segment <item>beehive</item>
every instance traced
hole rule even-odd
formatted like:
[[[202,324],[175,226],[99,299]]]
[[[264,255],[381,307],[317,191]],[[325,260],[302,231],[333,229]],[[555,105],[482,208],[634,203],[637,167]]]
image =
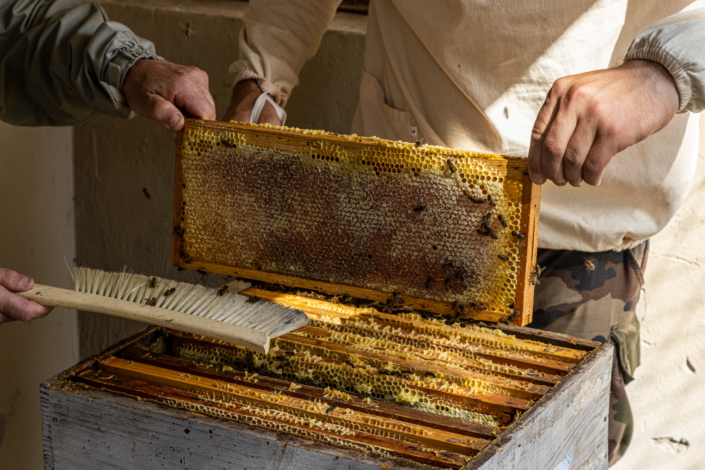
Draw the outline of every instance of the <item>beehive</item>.
[[[177,142],[174,253],[174,264],[278,284],[376,300],[401,302],[412,308],[491,321],[508,320],[522,326],[531,320],[539,189],[529,181],[524,159],[423,145],[279,127],[188,121]]]
[[[274,441],[265,432],[272,431],[294,447],[310,441],[317,443],[311,455],[297,457],[296,469],[367,468],[354,462],[367,459],[376,463],[373,468],[426,469],[508,468],[500,460],[503,448],[512,445],[526,455],[537,450],[536,461],[527,456],[528,468],[550,468],[530,465],[552,461],[551,446],[559,453],[577,452],[562,446],[578,435],[583,454],[576,461],[607,463],[603,454],[596,458],[590,446],[606,437],[606,420],[611,348],[602,348],[596,343],[514,327],[495,328],[485,325],[452,326],[407,314],[397,315],[310,299],[311,325],[295,333],[278,338],[267,356],[218,340],[154,327],[75,367],[43,386],[43,413],[47,435],[44,459],[62,469],[100,468],[108,456],[128,458],[123,468],[268,468],[280,460],[269,450]],[[216,421],[201,429],[201,437],[188,435],[195,426],[187,421],[197,415],[221,421],[232,437],[246,440],[232,447],[211,441]],[[541,403],[554,429],[537,429],[533,441],[548,440],[540,445],[519,436],[535,421],[542,420]],[[324,456],[333,452],[341,462],[325,464]],[[490,468],[480,465],[492,457],[501,462]],[[593,420],[587,433],[578,432],[585,420]],[[116,409],[113,396],[127,396]],[[169,465],[164,455],[179,456]],[[253,450],[262,445],[265,455]],[[140,409],[131,410],[136,399]]]

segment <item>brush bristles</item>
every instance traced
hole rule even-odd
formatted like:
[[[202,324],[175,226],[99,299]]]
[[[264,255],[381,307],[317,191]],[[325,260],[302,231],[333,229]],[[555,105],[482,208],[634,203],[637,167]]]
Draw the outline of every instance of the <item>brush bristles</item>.
[[[100,295],[126,301],[152,305],[163,309],[176,311],[253,329],[267,334],[272,338],[284,335],[308,324],[308,318],[304,312],[277,304],[263,301],[252,302],[248,297],[236,293],[222,292],[217,289],[177,281],[125,272],[108,272],[82,267],[74,267],[72,271],[74,280],[74,290],[81,292]]]

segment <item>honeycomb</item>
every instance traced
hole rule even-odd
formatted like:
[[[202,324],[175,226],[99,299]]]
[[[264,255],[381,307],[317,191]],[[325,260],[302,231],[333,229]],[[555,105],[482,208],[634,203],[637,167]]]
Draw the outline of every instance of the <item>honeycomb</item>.
[[[458,302],[468,309],[512,314],[520,283],[520,270],[526,259],[527,242],[520,233],[523,188],[520,159],[437,147],[280,127],[247,125],[221,125],[190,120],[182,136],[179,163],[181,206],[177,208],[183,241],[183,259],[353,287],[446,303]]]
[[[291,356],[262,355],[237,346],[220,347],[216,345],[205,346],[192,343],[181,343],[176,350],[176,356],[183,358],[210,364],[240,367],[251,366],[255,371],[305,384],[333,389],[346,393],[370,397],[377,400],[400,404],[414,408],[446,416],[450,416],[481,424],[497,427],[503,424],[500,414],[494,416],[472,410],[472,403],[464,398],[474,394],[482,394],[486,390],[480,382],[472,389],[461,387],[443,380],[427,377],[421,378],[415,375],[405,378],[381,373],[375,368],[362,364],[352,366],[343,362],[327,360],[319,356],[304,353]],[[447,392],[440,395],[437,391]]]

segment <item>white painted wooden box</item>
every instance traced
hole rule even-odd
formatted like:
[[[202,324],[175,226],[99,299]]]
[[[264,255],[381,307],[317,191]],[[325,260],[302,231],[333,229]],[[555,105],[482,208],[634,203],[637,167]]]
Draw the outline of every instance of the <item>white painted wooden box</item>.
[[[279,431],[251,420],[253,408],[234,408],[223,397],[208,393],[209,381],[216,379],[215,389],[226,389],[228,379],[235,388],[240,377],[246,377],[251,385],[261,390],[282,380],[235,370],[231,368],[174,357],[165,341],[177,341],[179,333],[150,328],[41,384],[45,468],[60,470],[102,469],[295,469],[299,470],[362,469],[411,469],[430,468],[558,470],[607,468],[607,424],[612,347],[520,327],[503,327],[504,331],[522,338],[546,342],[556,348],[573,347],[585,351],[585,358],[524,413],[516,413],[497,438],[488,433],[487,439],[469,440],[477,444],[461,466],[443,457],[448,452],[428,450],[428,443],[421,445],[399,437],[379,434],[381,449],[401,443],[415,457],[389,451],[362,451],[325,442],[318,437]],[[473,430],[483,430],[482,426],[384,403],[350,397],[332,401],[319,394],[320,402],[335,404],[322,415],[353,416],[378,402],[381,417],[402,409],[396,418],[433,430],[448,430],[447,423],[458,423],[456,432],[477,437]],[[315,387],[290,385],[276,393],[294,397],[317,392]]]

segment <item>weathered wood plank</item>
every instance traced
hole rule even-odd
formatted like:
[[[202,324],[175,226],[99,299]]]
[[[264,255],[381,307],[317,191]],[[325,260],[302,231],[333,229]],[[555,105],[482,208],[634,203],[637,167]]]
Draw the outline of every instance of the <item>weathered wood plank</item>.
[[[384,458],[234,422],[205,417],[176,408],[161,406],[89,387],[85,389],[59,381],[43,383],[42,388],[42,418],[45,423],[52,423],[44,442],[51,442],[51,454],[45,453],[45,470],[141,469],[145,470],[182,469],[220,470],[224,469],[323,470],[374,470],[387,469],[410,470],[429,469],[425,465]]]
[[[609,343],[594,352],[572,373],[530,410],[515,422],[509,430],[504,433],[462,470],[524,470],[543,469],[552,470],[565,460],[569,465],[564,468],[587,470],[607,470],[607,432],[609,409],[609,391],[614,347]]]

